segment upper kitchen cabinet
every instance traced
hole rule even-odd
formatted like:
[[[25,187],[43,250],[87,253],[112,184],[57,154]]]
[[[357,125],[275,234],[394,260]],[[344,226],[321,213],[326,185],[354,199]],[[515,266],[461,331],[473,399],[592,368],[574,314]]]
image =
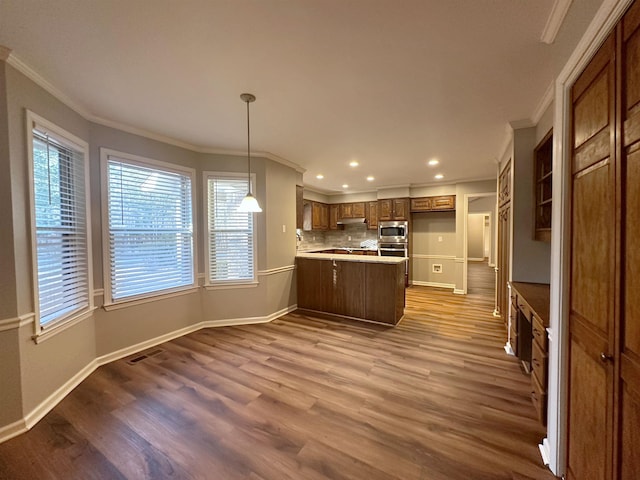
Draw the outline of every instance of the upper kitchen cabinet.
[[[329,206],[323,203],[312,201],[304,201],[304,214],[303,229],[307,231],[312,230],[329,230]]]
[[[365,217],[367,222],[367,228],[369,229],[376,230],[378,226],[378,201],[371,201],[366,203],[366,213]]]
[[[338,221],[340,217],[340,204],[330,204],[329,207],[329,230],[338,230],[339,228]]]
[[[304,229],[304,207],[303,190],[303,186],[296,185],[296,229]]]
[[[443,211],[455,210],[455,203],[456,198],[455,195],[446,195],[442,196],[411,198],[411,212],[420,212]]]
[[[365,202],[358,202],[356,203],[343,203],[339,204],[340,211],[339,218],[365,218]]]
[[[535,176],[534,180],[535,196],[535,239],[550,242],[551,238],[552,187],[552,143],[553,141],[552,132],[550,130],[534,150],[534,168]]]
[[[383,221],[396,220],[405,221],[409,220],[410,205],[409,198],[398,198],[394,199],[384,199],[378,201],[378,220]]]

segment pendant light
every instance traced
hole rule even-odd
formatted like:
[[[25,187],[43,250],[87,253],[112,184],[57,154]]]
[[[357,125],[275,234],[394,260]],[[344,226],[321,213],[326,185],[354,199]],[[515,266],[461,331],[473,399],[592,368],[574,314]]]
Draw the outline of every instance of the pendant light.
[[[248,175],[248,193],[243,199],[238,209],[241,212],[263,212],[259,205],[257,199],[253,196],[251,188],[251,163],[250,140],[250,130],[249,103],[253,102],[257,99],[255,96],[249,93],[244,93],[239,97],[247,104],[247,137]]]

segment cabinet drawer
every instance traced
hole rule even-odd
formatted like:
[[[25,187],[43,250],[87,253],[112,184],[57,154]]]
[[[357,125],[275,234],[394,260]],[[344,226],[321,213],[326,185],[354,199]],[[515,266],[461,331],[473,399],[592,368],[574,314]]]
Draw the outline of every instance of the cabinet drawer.
[[[538,420],[544,425],[546,425],[547,415],[547,395],[546,393],[539,384],[534,374],[531,378],[532,379],[531,386],[532,384],[531,393],[531,399],[536,411]]]
[[[532,333],[535,342],[537,342],[543,352],[548,352],[548,338],[546,330],[543,325],[540,319],[534,314],[532,322]]]
[[[537,380],[542,389],[546,391],[547,385],[548,357],[545,351],[541,350],[537,342],[534,341],[532,344],[532,357],[531,362],[533,374],[537,377]]]

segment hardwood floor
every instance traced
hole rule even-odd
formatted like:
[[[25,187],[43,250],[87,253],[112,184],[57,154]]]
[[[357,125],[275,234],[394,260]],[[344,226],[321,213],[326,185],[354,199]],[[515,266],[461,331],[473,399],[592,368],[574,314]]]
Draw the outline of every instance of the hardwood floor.
[[[542,463],[536,446],[544,435],[529,398],[530,378],[521,373],[517,360],[504,354],[505,333],[500,319],[492,318],[493,297],[482,293],[463,296],[425,287],[409,287],[405,319],[395,328],[357,322],[333,322],[291,313],[269,324],[202,330],[155,347],[163,351],[131,365],[125,359],[100,367],[29,432],[0,445],[0,479],[251,479],[367,479],[435,480],[554,479]]]

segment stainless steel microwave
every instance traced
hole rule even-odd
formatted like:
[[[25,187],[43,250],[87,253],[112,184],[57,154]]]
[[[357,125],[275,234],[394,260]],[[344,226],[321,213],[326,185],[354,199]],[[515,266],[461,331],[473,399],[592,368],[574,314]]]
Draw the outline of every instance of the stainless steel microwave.
[[[384,221],[378,223],[378,242],[397,243],[408,243],[408,222],[404,221]]]

